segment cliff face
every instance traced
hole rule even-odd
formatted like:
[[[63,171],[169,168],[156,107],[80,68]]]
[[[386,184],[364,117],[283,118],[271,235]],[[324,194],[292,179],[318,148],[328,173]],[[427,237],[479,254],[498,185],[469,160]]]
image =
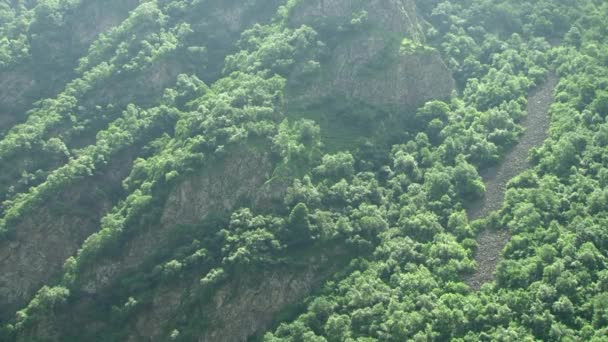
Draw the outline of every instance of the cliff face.
[[[423,24],[421,18],[418,16],[415,2],[411,0],[373,0],[369,1],[355,0],[338,0],[332,1],[324,0],[300,1],[293,12],[291,19],[293,25],[307,24],[319,27],[329,21],[337,22],[344,28],[349,25],[367,24],[368,23],[375,27],[384,31],[412,37],[416,39],[423,39],[423,33],[420,31]],[[357,20],[360,19],[358,23],[353,22],[353,19]],[[366,12],[362,17],[362,10]]]
[[[34,101],[53,96],[60,92],[68,79],[74,76],[73,70],[77,64],[78,59],[98,36],[119,24],[128,16],[130,10],[137,6],[138,0],[113,0],[102,3],[95,1],[85,0],[47,28],[44,37],[39,37],[28,32],[28,41],[32,44],[29,57],[25,58],[9,68],[0,71],[0,86],[3,90],[0,95],[0,134],[22,120]],[[42,12],[45,4],[41,3],[38,10],[34,6],[33,13]],[[38,59],[43,59],[45,64],[37,63]]]
[[[173,235],[184,226],[195,226],[202,223],[211,215],[218,216],[227,215],[239,203],[253,203],[266,181],[270,178],[273,167],[269,154],[245,147],[241,147],[230,151],[225,159],[216,161],[195,175],[186,178],[172,190],[165,203],[158,224],[142,227],[126,241],[117,256],[96,262],[84,272],[82,289],[85,293],[94,295],[107,290],[123,275],[140,269],[143,265],[157,254],[168,249]]]
[[[201,306],[201,312],[208,312],[204,317],[210,323],[197,337],[197,341],[216,341],[220,342],[245,341],[271,328],[277,320],[277,316],[296,305],[310,295],[322,285],[324,281],[346,266],[348,261],[346,251],[335,248],[325,248],[320,250],[310,250],[303,254],[299,265],[280,265],[253,270],[246,273],[245,277],[231,280],[219,287],[209,302]]]
[[[64,261],[76,252],[86,238],[98,230],[100,220],[112,207],[116,200],[116,196],[122,193],[120,182],[128,175],[129,167],[132,162],[132,157],[127,150],[122,157],[117,159],[108,166],[108,172],[74,184],[51,198],[32,214],[16,224],[14,236],[0,242],[0,319],[7,319],[30,300],[39,288],[45,284],[52,283],[59,279]]]
[[[453,78],[437,51],[424,46],[425,38],[424,29],[428,24],[418,16],[415,1],[405,0],[375,1],[359,1],[351,0],[329,1],[303,1],[297,6],[290,23],[295,26],[307,24],[319,31],[327,43],[327,57],[321,61],[321,72],[302,88],[300,85],[295,92],[293,101],[309,103],[321,102],[331,98],[340,98],[350,101],[357,101],[373,107],[404,110],[417,107],[430,99],[442,99],[450,97],[455,85]],[[338,31],[327,31],[328,23],[337,23]],[[402,47],[402,42],[405,38],[412,45],[409,50]],[[301,80],[292,80],[292,86],[301,83]]]
[[[174,246],[173,236],[185,226],[197,226],[212,216],[227,215],[237,204],[254,203],[262,196],[274,196],[263,191],[265,182],[270,178],[273,167],[269,154],[241,145],[230,150],[227,156],[179,182],[170,193],[163,207],[158,224],[141,227],[127,238],[114,256],[97,260],[84,270],[78,291],[80,295],[52,319],[43,319],[18,338],[24,341],[42,337],[53,340],[63,340],[66,331],[75,331],[67,322],[82,322],[80,333],[91,337],[109,328],[107,322],[92,320],[81,321],[92,310],[97,310],[104,306],[103,300],[112,295],[113,286],[132,273],[145,271],[152,261],[158,258],[158,254],[169,253]],[[89,217],[90,222],[69,217],[53,220],[53,225],[48,226],[43,223],[25,219],[16,240],[2,245],[2,285],[5,314],[24,305],[24,299],[30,298],[42,284],[52,282],[53,278],[58,276],[62,263],[82,242],[87,235],[94,232],[96,217]],[[149,309],[140,312],[133,321],[131,340],[138,341],[145,337],[160,341],[167,340],[164,322],[183,309],[182,300],[187,304],[188,294],[193,291],[200,280],[200,274],[193,272],[190,277],[168,285],[162,285],[153,290],[154,298]],[[71,193],[72,198],[82,200],[86,194]],[[68,205],[78,205],[65,198],[58,198]],[[102,213],[105,201],[98,201],[99,209]],[[46,234],[54,235],[50,240]]]
[[[189,340],[226,342],[233,341],[245,341],[265,330],[269,329],[277,319],[277,315],[283,313],[299,303],[314,291],[333,273],[344,267],[347,262],[345,251],[339,249],[312,250],[302,256],[300,265],[281,265],[257,267],[247,270],[241,270],[241,276],[227,280],[216,288],[212,296],[205,302],[195,299],[200,278],[196,277],[187,277],[173,283],[163,285],[154,290],[151,301],[129,324],[127,341],[139,341],[144,340],[165,341],[183,318],[175,315],[184,311],[194,313],[200,326],[196,334],[188,337]]]

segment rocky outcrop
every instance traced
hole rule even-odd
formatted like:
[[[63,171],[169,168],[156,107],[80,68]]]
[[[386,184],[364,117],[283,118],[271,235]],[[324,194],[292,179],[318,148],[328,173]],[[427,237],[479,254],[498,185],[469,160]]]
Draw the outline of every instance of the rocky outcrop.
[[[353,24],[352,19],[358,17],[365,11],[364,18],[361,18],[361,25],[369,24],[383,31],[403,35],[419,41],[424,39],[424,34],[421,30],[425,22],[418,16],[415,2],[411,0],[373,0],[369,1],[355,0],[314,0],[310,1],[300,1],[293,10],[289,23],[294,26],[309,25],[323,30],[323,23],[328,22],[338,23],[343,28]]]
[[[25,101],[24,96],[28,89],[31,89],[35,87],[36,81],[29,75],[21,71],[13,70],[9,70],[7,71],[0,71],[0,89],[3,89],[0,93],[0,137],[9,129],[24,117],[23,113],[14,113],[24,107],[25,107]]]
[[[73,75],[73,70],[77,63],[78,59],[88,48],[91,43],[103,32],[117,25],[128,16],[130,10],[138,4],[139,0],[111,0],[103,3],[96,1],[84,1],[69,14],[64,19],[63,25],[53,28],[45,33],[54,39],[43,42],[44,46],[36,46],[38,53],[44,53],[42,59],[48,62],[44,65],[32,65],[27,59],[20,61],[9,69],[0,71],[0,86],[3,90],[0,94],[0,134],[23,119],[27,110],[31,108],[32,103],[42,98],[51,97],[61,90],[69,77]]]
[[[121,182],[129,174],[134,154],[124,158],[118,157],[114,158],[100,176],[83,180],[67,188],[50,201],[36,209],[13,229],[16,233],[10,240],[0,242],[0,322],[13,318],[15,311],[23,307],[43,284],[55,284],[60,279],[62,266],[67,258],[74,255],[85,239],[99,229],[100,220],[118,201],[123,194]],[[138,264],[161,246],[157,245],[181,222],[187,218],[192,222],[198,222],[208,212],[228,212],[236,202],[250,196],[252,201],[270,203],[273,196],[268,197],[268,191],[255,192],[267,180],[272,170],[269,154],[248,151],[230,156],[224,169],[217,165],[215,170],[204,169],[200,178],[193,177],[186,180],[168,199],[165,218],[160,226],[147,227],[137,239],[129,241],[128,254],[120,269],[115,269],[113,263],[100,265],[97,276],[110,281],[115,273]],[[177,75],[195,68],[171,57],[155,62],[150,69],[122,82],[109,83],[91,94],[91,103],[83,103],[88,107],[108,103],[119,107],[137,99],[150,99],[157,100],[167,86],[174,84]],[[194,14],[193,26],[216,26],[221,29],[214,30],[212,39],[217,51],[224,53],[231,49],[243,29],[251,22],[264,21],[276,10],[275,6],[278,1],[265,2],[251,0],[243,7],[241,2],[219,3],[213,8],[213,16]],[[2,109],[26,106],[24,100],[29,90],[40,87],[36,80],[25,71],[14,70],[0,75],[0,84],[11,91],[0,92],[0,135],[3,127],[9,127],[19,119],[15,116],[5,115]],[[128,15],[128,10],[118,16],[112,13],[111,2],[100,7],[98,2],[85,1],[79,10],[95,19],[84,30],[70,29],[72,44],[87,44],[103,30],[115,25]],[[71,142],[70,147],[82,147],[95,142],[95,134],[90,133]],[[29,155],[18,156],[18,162],[27,164]],[[195,204],[190,216],[180,214]],[[103,193],[119,193],[118,198],[111,198]],[[187,203],[181,203],[178,194],[185,195]],[[129,6],[130,0],[113,9]],[[221,67],[216,67],[214,73],[219,74]],[[210,173],[212,178],[203,178]],[[54,90],[61,88],[55,84]],[[76,22],[74,26],[79,27],[80,23]],[[210,183],[201,183],[207,179]],[[185,192],[194,197],[187,197]]]
[[[258,191],[271,176],[274,167],[269,154],[243,146],[234,149],[222,160],[215,161],[194,175],[188,177],[172,190],[166,201],[159,224],[143,227],[125,243],[120,256],[100,260],[84,273],[82,291],[93,295],[104,290],[123,275],[131,271],[140,270],[140,267],[159,252],[167,248],[172,236],[184,225],[195,225],[201,223],[210,215],[228,214],[239,203],[252,203],[258,195]]]
[[[88,20],[76,20],[72,25],[71,31],[74,35],[72,38],[77,45],[87,47],[98,37],[100,33],[107,31],[120,23],[128,14],[129,10],[134,8],[141,2],[136,0],[113,0],[102,4],[96,1],[84,1],[82,6],[78,9],[78,13],[75,17],[76,19],[83,18],[88,18]]]
[[[200,311],[206,313],[204,318],[209,324],[198,337],[199,342],[213,341],[220,342],[248,341],[252,337],[264,332],[274,323],[279,313],[300,302],[308,296],[327,279],[346,265],[348,261],[343,250],[336,250],[316,251],[302,258],[300,266],[287,265],[283,266],[277,266],[251,273],[233,280],[222,286],[215,293],[209,303],[202,306]]]
[[[74,254],[88,236],[98,230],[100,218],[110,210],[117,199],[115,197],[122,192],[121,181],[128,175],[132,161],[132,153],[127,151],[108,165],[107,172],[79,182],[57,194],[38,209],[35,209],[14,227],[14,236],[0,242],[0,321],[7,319],[28,302],[42,285],[55,282],[61,274],[63,264],[67,258]]]
[[[455,84],[451,74],[443,62],[438,52],[434,51],[417,52],[406,56],[400,54],[399,48],[381,36],[369,36],[359,40],[346,43],[337,47],[332,54],[333,58],[329,63],[328,73],[320,76],[308,87],[304,91],[297,94],[294,99],[298,102],[306,102],[310,103],[321,102],[325,99],[336,98],[359,102],[373,107],[391,110],[401,110],[415,108],[432,99],[448,99],[455,88]],[[380,60],[379,64],[374,62]]]
[[[295,9],[291,24],[295,26],[306,24],[311,26],[321,33],[321,37],[328,41],[329,57],[321,61],[321,71],[302,89],[300,79],[290,79],[290,85],[297,88],[291,100],[298,103],[311,103],[322,102],[329,97],[359,102],[374,107],[392,110],[402,110],[419,106],[431,99],[444,99],[450,97],[455,87],[455,83],[450,72],[437,51],[424,46],[424,36],[423,27],[427,24],[417,15],[415,2],[409,0],[371,1],[366,2],[351,0],[327,1],[304,1]],[[330,33],[324,32],[327,22],[337,22],[342,31]],[[410,41],[412,45],[408,51],[402,51],[401,44],[403,39]],[[341,36],[333,43],[331,37],[336,35]]]
[[[184,225],[195,225],[201,223],[210,215],[228,214],[238,203],[250,206],[274,196],[263,192],[272,188],[267,186],[267,181],[271,177],[274,166],[269,153],[245,146],[240,146],[228,149],[226,157],[215,160],[206,167],[180,181],[168,195],[158,224],[140,227],[136,234],[129,235],[121,250],[121,254],[114,257],[106,256],[96,262],[84,271],[81,287],[75,291],[81,295],[62,310],[65,316],[58,315],[57,321],[43,321],[23,332],[20,338],[24,341],[43,336],[62,336],[62,332],[71,330],[62,322],[78,319],[71,316],[94,307],[96,298],[104,298],[111,291],[114,284],[130,274],[145,270],[159,253],[169,247],[172,239]],[[192,271],[184,280],[155,288],[151,307],[136,316],[136,324],[133,328],[134,341],[151,338],[160,341],[165,341],[167,337],[164,332],[165,323],[186,303],[193,300],[190,296],[200,280],[200,275]],[[274,291],[284,291],[284,300],[290,303],[302,298],[312,287],[313,281],[319,276],[311,273],[320,266],[316,266],[308,271],[309,285],[299,285],[295,290],[293,284]],[[22,263],[13,267],[15,272],[7,273],[7,279],[16,277],[16,272],[22,267],[30,284],[41,283],[34,272]],[[74,249],[54,246],[61,255],[54,259],[65,260],[83,240],[73,243]],[[99,329],[103,330],[107,326],[102,322],[90,322],[86,329],[88,334],[95,334]],[[59,231],[54,231],[57,240],[66,236]],[[281,310],[283,303],[277,301],[276,310]],[[22,285],[16,284],[10,287],[15,291]],[[24,252],[24,261],[33,258]],[[32,229],[44,229],[39,225],[32,225]],[[32,246],[40,245],[41,241],[32,241]],[[275,277],[279,277],[279,269],[275,271]],[[49,278],[45,277],[43,282],[50,283]],[[48,255],[41,255],[41,259],[47,259]],[[234,296],[243,296],[235,291]],[[283,196],[280,191],[274,195]],[[52,266],[60,268],[61,263]],[[31,236],[34,232],[23,233]],[[15,252],[7,251],[7,256]],[[57,219],[57,226],[62,223]],[[36,286],[29,286],[36,291]],[[235,312],[238,307],[231,307]],[[219,318],[224,315],[218,312]],[[240,279],[236,284],[242,284]]]
[[[304,253],[298,265],[277,265],[257,266],[247,270],[242,270],[219,286],[209,298],[202,299],[195,296],[196,290],[200,285],[198,276],[187,281],[182,280],[171,285],[161,287],[154,291],[153,298],[145,310],[141,310],[129,328],[130,334],[128,341],[166,341],[172,332],[180,332],[181,327],[177,323],[176,314],[189,310],[198,313],[200,321],[195,336],[191,340],[222,342],[245,341],[267,330],[275,322],[277,315],[306,298],[327,279],[347,263],[346,251],[338,248],[309,251]]]

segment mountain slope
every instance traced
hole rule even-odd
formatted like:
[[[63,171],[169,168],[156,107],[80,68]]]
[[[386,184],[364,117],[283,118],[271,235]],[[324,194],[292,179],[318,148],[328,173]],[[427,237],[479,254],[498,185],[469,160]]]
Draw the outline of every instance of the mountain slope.
[[[589,0],[576,7],[572,2],[476,0],[443,1],[275,0],[152,0],[101,4],[86,0],[0,1],[0,80],[11,91],[0,94],[0,295],[0,339],[10,341],[169,341],[186,341],[525,340],[592,339],[606,333],[606,241],[604,232],[606,116],[605,25],[600,19],[608,7]],[[530,150],[530,169],[510,181],[503,204],[470,223],[465,208],[485,194],[482,172],[496,166],[522,138],[529,90],[543,83],[550,71],[559,75],[549,137],[542,147]],[[496,280],[478,289],[467,286],[465,279],[476,272],[477,233],[485,228],[508,229],[510,237],[496,271]]]
[[[236,202],[243,206],[248,200],[260,203],[269,209],[273,202],[280,203],[287,183],[278,179],[293,177],[292,171],[280,171],[280,166],[274,173],[287,173],[256,191],[269,178],[278,160],[271,161],[268,154],[261,154],[259,159],[253,151],[245,152],[241,157],[232,155],[245,147],[226,148],[226,153],[221,141],[226,139],[220,129],[223,123],[212,123],[209,142],[187,138],[188,132],[184,124],[200,121],[199,115],[209,115],[210,120],[216,117],[215,105],[219,111],[224,102],[221,98],[226,91],[234,91],[233,105],[235,110],[251,112],[247,105],[268,105],[265,99],[258,100],[244,79],[250,78],[252,87],[259,87],[259,82],[268,82],[269,91],[280,91],[279,78],[264,79],[266,76],[255,74],[262,67],[272,67],[271,65],[247,67],[246,63],[236,65],[236,68],[252,75],[233,73],[220,80],[209,89],[196,76],[179,76],[176,88],[165,90],[162,99],[152,100],[160,95],[155,89],[175,77],[176,70],[188,70],[188,64],[183,63],[186,48],[176,45],[177,52],[167,51],[180,59],[163,57],[149,66],[134,70],[148,80],[132,92],[115,92],[105,87],[103,78],[111,77],[117,80],[111,88],[121,89],[121,82],[131,83],[132,80],[117,78],[109,73],[130,72],[126,68],[129,64],[120,67],[119,51],[112,57],[112,44],[118,44],[120,37],[126,37],[130,29],[140,35],[131,43],[135,47],[148,45],[149,39],[158,39],[150,34],[174,21],[182,31],[184,18],[190,30],[204,27],[227,27],[235,32],[243,29],[247,21],[260,20],[255,18],[268,3],[258,7],[254,1],[235,12],[232,3],[218,3],[208,19],[183,15],[196,10],[198,3],[184,4],[187,7],[155,5],[152,2],[142,4],[129,15],[130,18],[93,43],[87,56],[81,58],[77,73],[91,67],[93,63],[100,63],[91,70],[106,68],[99,82],[101,86],[91,88],[89,96],[74,99],[78,102],[87,103],[87,98],[112,104],[114,108],[123,106],[123,101],[136,100],[145,95],[140,105],[128,105],[122,116],[110,123],[107,129],[103,129],[103,122],[113,117],[105,115],[91,121],[82,105],[78,109],[82,114],[74,113],[76,121],[84,123],[75,133],[73,127],[63,123],[65,119],[54,114],[49,117],[44,107],[38,112],[30,113],[29,120],[8,132],[2,143],[3,161],[7,161],[8,172],[4,175],[4,185],[16,193],[24,188],[18,186],[32,186],[29,190],[4,203],[5,217],[0,221],[6,233],[2,242],[2,316],[6,319],[29,299],[43,285],[57,283],[61,276],[61,267],[70,255],[73,255],[84,241],[84,248],[78,254],[78,284],[72,291],[77,293],[79,287],[88,302],[87,296],[99,295],[105,291],[115,292],[118,279],[135,271],[144,273],[147,265],[153,266],[163,254],[171,255],[171,249],[187,242],[192,232],[172,242],[168,237],[176,233],[172,230],[184,225],[198,225],[206,221],[206,212],[215,215],[222,223],[221,212],[234,209]],[[163,184],[148,190],[142,188],[129,195],[132,190],[127,185],[126,192],[119,185],[128,175],[127,182],[137,177],[157,177],[156,175],[141,175],[141,166],[155,162],[185,143],[196,148],[215,153],[218,157],[211,157],[209,172],[222,174],[223,180],[178,176],[178,172],[168,172],[166,180],[158,179]],[[132,233],[114,243],[119,243],[121,256],[115,255],[106,262],[81,262],[90,249],[102,249],[95,253],[116,254],[103,246],[111,242],[101,242],[101,247],[92,247],[94,241],[104,236],[99,234],[112,229],[106,223],[112,215],[125,215],[119,212],[125,209],[130,217],[130,208],[143,192],[154,191],[152,207],[165,208],[161,210],[166,214],[154,215],[148,222],[160,220],[160,226],[147,227],[145,231]],[[279,32],[287,44],[292,44],[297,66],[284,69],[284,74],[290,81],[300,77],[298,70],[308,62],[304,59],[323,53],[313,51],[305,54],[294,40],[301,36],[312,38],[317,34],[302,24],[293,24],[296,19],[289,20],[290,24],[272,24],[265,29]],[[59,146],[57,151],[67,156],[57,160],[42,160],[33,156],[49,150],[49,145]],[[269,109],[272,115],[266,125],[275,125],[277,130],[281,118],[279,101]],[[247,46],[243,39],[242,52],[234,56],[265,53],[266,46]],[[26,183],[19,179],[17,172],[22,172],[23,164],[38,171]],[[34,125],[41,128],[25,142],[13,139]],[[209,70],[208,74],[197,74],[206,80],[212,80],[219,67],[196,66],[199,70]],[[363,88],[364,77],[353,78],[350,85],[343,85],[342,88]],[[86,147],[89,132],[102,126],[95,143]],[[199,158],[197,154],[177,156],[180,162],[170,162],[168,166],[176,163],[188,163],[188,159]],[[254,132],[258,128],[245,126],[249,134],[260,134],[263,137],[271,126],[258,133]],[[429,89],[427,97],[447,97],[449,92],[433,94],[434,90]],[[263,107],[254,109],[250,115],[267,115]],[[449,75],[439,58],[436,65],[445,75]],[[185,35],[184,43],[200,42],[202,37],[188,39]],[[260,151],[270,150],[269,143],[261,141]],[[245,99],[237,100],[238,93],[244,90],[252,93],[244,93]],[[214,50],[211,65],[216,65],[218,52]],[[368,48],[364,53],[377,53],[380,48]],[[351,39],[368,39],[364,32],[358,38],[356,33]],[[223,41],[225,52],[231,49],[229,41]],[[332,67],[333,61],[323,59],[321,63]],[[75,94],[76,88],[68,88],[66,95]],[[143,221],[130,223],[129,226],[148,224]],[[149,107],[154,101],[160,101],[160,107]],[[75,104],[68,104],[63,110],[67,113]],[[11,178],[10,164],[17,165]],[[149,159],[133,162],[139,155]],[[219,42],[206,42],[217,49]],[[150,21],[149,15],[157,16],[157,22]],[[72,81],[72,87],[81,84],[83,81]],[[223,37],[221,31],[213,31],[217,37]],[[170,182],[169,177],[174,174],[179,178]],[[226,73],[230,72],[231,62],[227,62]],[[175,136],[171,137],[172,125],[175,125]],[[270,43],[274,37],[261,37]],[[100,229],[102,230],[85,241],[83,240]],[[271,158],[290,158],[281,154]],[[167,71],[167,62],[175,66]],[[229,142],[230,145],[244,145],[244,143]],[[174,195],[175,191],[182,191],[179,198]],[[400,56],[405,61],[413,59],[407,56]],[[97,74],[82,79],[86,82]],[[244,158],[254,157],[248,164]],[[136,57],[129,63],[135,63],[140,57]],[[16,153],[27,148],[28,153]],[[307,288],[319,283],[319,278]],[[190,205],[204,205],[188,209]],[[137,180],[132,189],[138,189]],[[159,81],[149,79],[150,74]],[[252,14],[244,14],[247,8]],[[143,200],[150,201],[147,194]],[[288,164],[287,160],[278,163]],[[117,246],[111,248],[118,252]],[[390,52],[399,55],[398,51]]]

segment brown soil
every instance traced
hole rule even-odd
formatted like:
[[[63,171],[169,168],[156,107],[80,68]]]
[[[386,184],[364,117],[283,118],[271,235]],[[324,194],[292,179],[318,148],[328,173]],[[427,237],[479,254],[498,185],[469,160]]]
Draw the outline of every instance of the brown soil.
[[[498,166],[486,169],[481,172],[486,188],[485,196],[480,200],[472,203],[468,210],[468,215],[470,220],[481,218],[499,209],[502,205],[508,181],[519,174],[530,166],[527,159],[530,149],[541,146],[548,134],[550,119],[548,112],[550,106],[553,102],[553,94],[558,81],[557,76],[551,73],[548,77],[547,81],[532,91],[528,99],[527,116],[521,123],[526,129],[517,145],[506,155],[502,163]],[[467,284],[476,291],[485,283],[493,280],[495,267],[500,259],[501,253],[510,238],[509,232],[505,230],[484,230],[477,237],[478,248],[475,258],[478,265],[478,270],[466,279]]]

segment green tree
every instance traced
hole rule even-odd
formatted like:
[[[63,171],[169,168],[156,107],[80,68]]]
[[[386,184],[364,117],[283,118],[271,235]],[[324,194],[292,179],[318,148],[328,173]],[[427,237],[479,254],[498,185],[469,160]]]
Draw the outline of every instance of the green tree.
[[[289,245],[304,243],[308,242],[312,237],[312,233],[311,224],[309,218],[309,212],[307,206],[303,203],[298,203],[292,210],[290,214],[286,231],[282,240]]]

